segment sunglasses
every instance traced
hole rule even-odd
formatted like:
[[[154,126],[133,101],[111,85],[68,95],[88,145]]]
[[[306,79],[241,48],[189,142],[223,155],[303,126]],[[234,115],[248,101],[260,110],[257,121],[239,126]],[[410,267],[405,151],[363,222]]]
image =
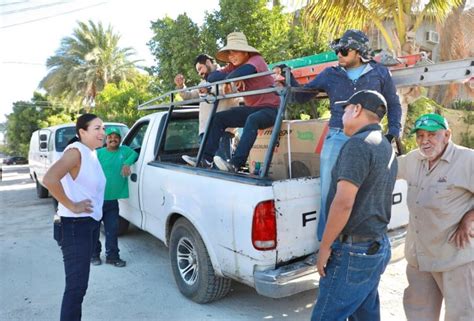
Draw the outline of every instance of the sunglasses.
[[[339,53],[344,57],[346,57],[349,53],[351,51],[355,49],[349,48],[340,48],[335,50],[335,54],[338,55]]]
[[[447,129],[446,125],[443,123],[437,121],[433,119],[421,119],[415,122],[415,128],[423,125],[426,126],[434,126],[438,125],[444,127],[442,128]]]

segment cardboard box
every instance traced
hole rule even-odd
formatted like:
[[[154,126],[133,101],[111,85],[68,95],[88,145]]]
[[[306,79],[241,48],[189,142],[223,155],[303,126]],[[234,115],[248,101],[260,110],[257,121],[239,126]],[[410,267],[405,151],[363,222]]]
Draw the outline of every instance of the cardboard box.
[[[308,176],[319,176],[320,155],[325,137],[328,129],[328,121],[314,120],[291,120],[282,122],[279,138],[275,148],[268,176],[273,179],[284,179]],[[264,159],[270,140],[274,128],[267,128],[269,129],[259,130],[257,138],[249,155],[248,161],[250,173],[257,174],[259,168],[263,168]]]

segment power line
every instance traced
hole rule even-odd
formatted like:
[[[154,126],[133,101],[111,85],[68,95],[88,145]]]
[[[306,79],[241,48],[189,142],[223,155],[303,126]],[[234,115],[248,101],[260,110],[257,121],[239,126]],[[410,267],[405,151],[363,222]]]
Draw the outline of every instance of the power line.
[[[107,3],[107,1],[104,1],[99,3],[68,11],[63,12],[56,14],[35,19],[25,21],[8,25],[2,26],[1,25],[0,29],[5,29],[10,28],[16,26],[27,24],[35,22],[52,18],[59,16],[68,14],[83,10],[102,5]]]
[[[24,12],[28,11],[35,10],[48,7],[60,5],[70,1],[66,0],[62,0],[62,1],[46,4],[39,5],[35,6],[7,11],[3,11],[0,15],[7,15],[11,14]]]
[[[29,2],[29,0],[22,0],[24,1],[19,1],[7,3],[0,3],[0,7],[13,5],[15,4],[19,4],[27,2]]]
[[[3,61],[2,64],[15,64],[26,65],[43,66],[44,68],[45,64],[43,63],[30,62],[14,61]]]

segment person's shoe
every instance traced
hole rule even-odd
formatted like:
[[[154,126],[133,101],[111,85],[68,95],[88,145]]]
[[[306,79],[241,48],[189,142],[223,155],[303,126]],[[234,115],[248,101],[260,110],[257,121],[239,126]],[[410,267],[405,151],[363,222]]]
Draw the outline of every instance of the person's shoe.
[[[182,158],[186,163],[194,167],[196,167],[197,162],[197,158],[196,157],[192,157],[187,155],[183,155]],[[199,167],[207,168],[211,168],[213,167],[213,163],[208,161],[204,159],[202,159]]]
[[[107,258],[106,260],[106,264],[110,264],[115,266],[116,267],[125,267],[126,265],[126,261],[119,259],[121,258],[111,259]]]
[[[197,163],[197,159],[196,157],[192,157],[187,155],[182,155],[182,159],[188,164],[195,167]]]
[[[231,172],[237,172],[237,168],[229,161],[224,160],[222,157],[218,156],[214,156],[214,163],[219,170]]]
[[[101,265],[102,263],[101,258],[99,257],[92,257],[91,260],[91,264],[95,266]]]

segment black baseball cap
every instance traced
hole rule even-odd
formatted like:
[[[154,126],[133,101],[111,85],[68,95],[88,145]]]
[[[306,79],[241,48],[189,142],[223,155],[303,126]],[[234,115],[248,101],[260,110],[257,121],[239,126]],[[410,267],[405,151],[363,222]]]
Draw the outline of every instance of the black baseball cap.
[[[348,100],[344,101],[339,101],[335,103],[343,108],[345,108],[347,105],[354,104],[354,105],[359,104],[365,109],[369,110],[375,113],[381,120],[385,116],[387,109],[387,104],[385,98],[379,92],[372,90],[362,90],[353,94]]]

